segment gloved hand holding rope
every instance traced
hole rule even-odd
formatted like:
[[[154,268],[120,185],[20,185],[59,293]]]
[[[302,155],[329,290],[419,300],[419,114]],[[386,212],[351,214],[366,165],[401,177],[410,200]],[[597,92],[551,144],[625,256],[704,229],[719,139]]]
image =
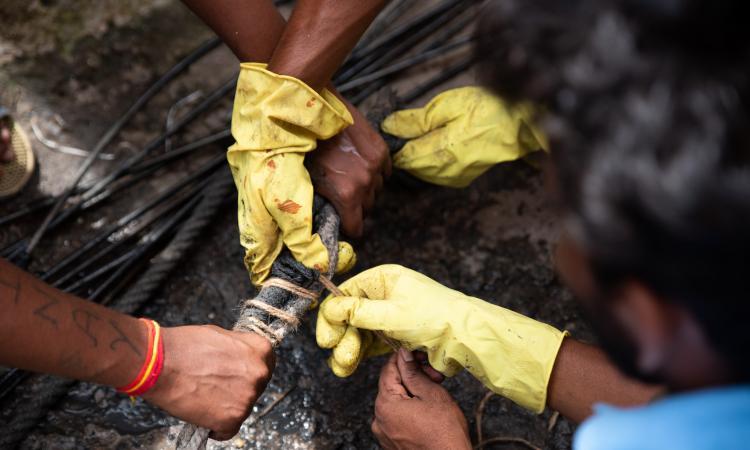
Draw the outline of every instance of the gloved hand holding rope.
[[[294,259],[289,251],[284,251],[276,260],[270,269],[270,276],[263,285],[255,298],[241,302],[241,312],[232,330],[258,333],[265,337],[276,347],[286,336],[298,327],[301,317],[315,304],[320,294],[330,282],[333,271],[323,272],[308,268]],[[333,207],[317,196],[314,209],[315,229],[328,252],[329,258],[326,265],[330,268],[337,267],[338,253],[333,250],[338,248],[339,218]],[[190,425],[185,425],[177,439],[176,449],[203,449],[211,431]]]
[[[315,149],[317,140],[330,138],[351,123],[352,119],[345,106],[326,90],[319,94],[297,79],[272,73],[261,64],[243,64],[238,84],[231,131],[237,142],[229,149],[228,158],[239,194],[238,214],[241,242],[246,250],[245,262],[254,283],[262,288],[256,298],[244,302],[234,330],[254,332],[266,337],[274,346],[299,325],[299,319],[313,305],[324,287],[339,297],[342,293],[329,281],[333,274],[347,270],[354,264],[355,254],[348,244],[338,242],[339,219],[334,209],[317,198],[313,209],[313,191],[309,176],[303,165],[305,153]],[[418,173],[426,171],[425,180],[453,186],[464,186],[494,163],[518,158],[539,146],[536,140],[527,146],[521,138],[522,117],[511,116],[500,101],[475,88],[464,88],[438,97],[424,109],[403,111],[390,116],[384,125],[385,131],[407,138],[424,137],[408,144],[399,154],[404,161],[403,168]],[[384,352],[400,346],[395,337],[376,329],[364,334],[365,341],[361,343],[355,327],[345,327],[325,347],[335,347],[333,356],[329,361],[334,372],[344,376],[351,373],[363,356]],[[508,142],[499,160],[495,157],[491,139],[477,151],[470,152],[458,136],[466,135],[466,127],[472,127],[483,137],[507,131]],[[203,448],[210,431],[189,426],[183,429],[178,438],[177,448]],[[445,162],[430,150],[437,146],[457,154]],[[423,154],[419,159],[425,166],[409,166],[407,156],[416,152]],[[459,118],[484,117],[477,130],[476,118],[466,123]],[[470,108],[454,108],[456,101],[473,104]],[[469,115],[457,113],[466,110],[475,112]],[[348,351],[352,345],[363,350]],[[318,340],[322,337],[319,323]]]
[[[238,219],[241,242],[246,250],[245,262],[253,282],[261,288],[257,296],[242,303],[239,318],[232,329],[260,334],[277,346],[287,334],[297,328],[301,317],[312,307],[316,306],[318,297],[334,273],[347,270],[356,262],[352,247],[338,240],[340,220],[333,207],[318,197],[314,198],[310,178],[304,166],[304,155],[315,148],[317,139],[330,138],[352,122],[347,109],[337,98],[326,91],[321,95],[295,78],[277,75],[266,70],[263,64],[243,64],[238,82],[231,130],[237,143],[229,149],[228,158],[238,192]],[[204,447],[210,431],[186,425],[176,441],[179,449],[195,449]]]

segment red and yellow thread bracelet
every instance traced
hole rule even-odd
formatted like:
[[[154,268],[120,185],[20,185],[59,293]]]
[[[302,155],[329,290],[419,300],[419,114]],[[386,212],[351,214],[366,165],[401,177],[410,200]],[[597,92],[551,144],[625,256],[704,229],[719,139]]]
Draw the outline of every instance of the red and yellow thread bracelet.
[[[125,386],[118,388],[117,390],[132,397],[142,395],[154,386],[163,368],[164,358],[163,341],[159,324],[152,320],[140,319],[146,323],[148,331],[148,342],[146,359],[138,374],[132,382]]]

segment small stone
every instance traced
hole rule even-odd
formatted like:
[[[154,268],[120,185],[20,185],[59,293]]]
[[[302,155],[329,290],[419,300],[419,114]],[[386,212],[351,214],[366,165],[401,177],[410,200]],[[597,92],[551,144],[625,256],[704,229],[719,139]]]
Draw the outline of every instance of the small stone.
[[[246,440],[240,437],[236,437],[232,442],[233,447],[236,448],[244,448],[246,444]]]
[[[97,389],[94,395],[94,399],[97,404],[99,404],[104,400],[105,396],[105,392],[101,389]]]

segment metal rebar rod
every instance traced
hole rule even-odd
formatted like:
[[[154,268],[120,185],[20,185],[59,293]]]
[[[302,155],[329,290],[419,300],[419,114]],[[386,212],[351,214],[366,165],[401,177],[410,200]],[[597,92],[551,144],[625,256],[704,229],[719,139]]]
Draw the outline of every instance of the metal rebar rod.
[[[0,379],[0,399],[4,398],[7,395],[26,377],[23,375],[19,376],[19,373],[24,374],[28,373],[15,368],[10,368]]]
[[[140,152],[118,166],[115,171],[96,183],[83,193],[78,201],[68,208],[61,211],[45,228],[45,232],[57,227],[82,209],[87,209],[112,195],[104,190],[122,175],[131,167],[141,161],[148,153],[162,144],[166,138],[174,134],[201,114],[211,106],[230,92],[236,84],[236,76],[215,90],[176,124],[173,129],[166,132],[151,142]],[[20,267],[26,267],[30,260],[31,253],[36,245],[27,238],[22,238],[2,250],[2,256]],[[135,175],[140,178],[146,177],[147,173]],[[41,239],[37,231],[34,236]]]
[[[129,233],[125,236],[112,242],[108,241],[108,245],[99,250],[98,252],[86,259],[76,266],[68,270],[64,276],[56,280],[52,285],[57,288],[61,288],[72,278],[77,275],[85,273],[86,270],[95,265],[111,254],[119,248],[130,242],[146,229],[150,227],[155,223],[172,213],[190,197],[190,193],[183,198],[180,198],[175,201],[171,201],[163,210],[141,222]]]
[[[350,63],[343,67],[334,78],[334,84],[344,83],[359,74],[360,70],[368,65],[390,49],[394,45],[404,39],[404,36],[408,36],[421,28],[434,19],[452,8],[457,4],[466,0],[445,0],[432,9],[393,30],[356,57],[351,58]]]
[[[235,75],[228,80],[208,95],[205,99],[173,125],[175,126],[154,139],[139,152],[120,165],[112,172],[92,186],[88,191],[82,194],[83,199],[87,200],[95,196],[109,184],[122,175],[131,167],[140,162],[153,150],[161,146],[168,137],[172,136],[207,110],[217,102],[233,91],[236,85],[237,76]]]
[[[463,59],[453,66],[447,69],[441,71],[438,75],[422,85],[416,87],[408,93],[399,97],[399,103],[403,105],[407,105],[420,97],[432,89],[438,86],[464,72],[472,66],[476,62],[476,58],[473,56]]]
[[[66,288],[66,292],[74,293],[78,291],[78,289],[108,272],[113,269],[121,266],[132,258],[138,253],[138,247],[130,250],[111,261],[105,264],[96,270],[85,276]]]
[[[1,218],[0,219],[0,226],[4,225],[27,215],[32,214],[48,207],[54,204],[56,198],[45,198],[43,199],[39,199],[29,202],[20,209]]]
[[[476,18],[476,11],[469,11],[450,24],[442,33],[429,43],[425,50],[431,50],[440,47],[460,33]],[[359,105],[371,95],[388,84],[388,77],[385,77],[369,84],[354,95],[350,97],[351,104]]]
[[[31,255],[38,243],[46,232],[48,227],[95,161],[106,147],[132,117],[154,96],[173,79],[188,67],[207,53],[217,47],[221,42],[219,38],[215,37],[204,43],[189,55],[174,66],[142,94],[117,122],[111,126],[95,145],[75,175],[74,180],[57,200],[51,211],[47,215],[42,223],[32,237],[26,249],[27,254]]]
[[[42,280],[46,281],[52,278],[71,263],[105,240],[111,235],[124,227],[158,205],[173,197],[176,193],[197,180],[204,179],[203,184],[205,184],[205,176],[209,173],[217,168],[225,162],[225,155],[220,155],[213,159],[201,169],[191,174],[174,184],[156,197],[152,199],[142,206],[121,217],[112,225],[91,239],[88,240],[84,245],[67,256],[50,269],[43,274]]]
[[[392,0],[378,15],[359,41],[351,53],[350,58],[356,58],[365,50],[369,48],[370,44],[374,41],[394,23],[401,16],[417,3],[409,0]]]
[[[180,157],[190,153],[198,149],[206,147],[211,144],[221,141],[223,139],[231,137],[231,129],[226,129],[197,140],[181,147],[176,148],[165,154],[148,160],[137,166],[130,168],[129,173],[137,173],[157,166],[161,167],[165,163],[170,162]]]
[[[439,30],[443,30],[444,26],[456,17],[456,12],[463,10],[465,6],[465,2],[458,2],[436,17],[422,26],[405,36],[394,45],[384,50],[384,52],[376,54],[377,58],[372,59],[368,62],[363,61],[359,64],[351,68],[346,81],[369,74],[381,69],[392,61],[412,50],[421,42]],[[340,83],[344,80],[338,80]]]
[[[432,50],[407,58],[393,64],[388,67],[356,79],[338,86],[339,92],[343,93],[367,84],[373,81],[396,73],[436,57],[442,56],[448,52],[470,43],[474,41],[473,37],[468,37]]]
[[[44,225],[44,232],[59,225],[76,213],[80,211],[82,205],[91,205],[91,201],[101,195],[104,189],[124,174],[128,169],[142,160],[153,150],[163,144],[166,138],[173,135],[233,90],[236,83],[236,75],[215,90],[176,124],[174,127],[150,142],[144,149],[121,164],[112,172],[89,188],[86,192],[82,193],[79,200],[68,208],[63,210],[48,224]],[[9,251],[3,250],[3,256],[14,262],[23,266],[28,264],[31,254],[42,236],[38,229],[30,241],[24,238],[13,244],[13,249]],[[33,242],[35,237],[37,241]]]
[[[107,279],[95,290],[87,297],[92,301],[99,302],[101,295],[116,283],[144,257],[148,255],[161,243],[163,243],[165,237],[177,229],[183,220],[203,198],[203,195],[198,195],[190,200],[181,208],[177,214],[170,218],[158,229],[153,231],[143,238],[143,243],[138,247],[136,247],[136,251],[128,261],[123,264]]]
[[[52,231],[58,227],[74,214],[88,210],[101,203],[116,193],[129,187],[146,178],[158,169],[158,167],[128,177],[119,179],[102,192],[95,197],[82,203],[77,203],[65,210],[55,218],[48,227],[48,231]],[[23,237],[18,240],[10,244],[0,252],[1,256],[15,263],[19,257],[23,256],[24,250],[28,242],[28,237]]]
[[[14,417],[22,422],[10,427],[11,431],[16,429],[15,436],[4,435],[0,437],[0,443],[17,442],[24,434],[21,430],[28,430],[28,426],[33,426],[46,411],[39,412],[37,406],[48,409],[67,389],[68,383],[51,388],[60,392],[48,393],[52,398],[39,399],[39,405],[33,405],[33,410],[26,411],[27,418],[21,419]],[[127,314],[132,314],[135,310],[134,306],[141,306],[147,298],[144,291],[151,291],[161,277],[170,271],[169,267],[161,266],[159,272],[146,279],[138,282],[134,288],[136,294],[123,298],[124,305],[116,305],[116,309],[120,310]],[[22,381],[32,374],[20,369],[13,368],[0,379],[0,400],[7,395]],[[206,210],[202,212],[200,223],[196,223],[191,219],[181,228],[190,227],[191,234],[200,229],[205,220],[205,215],[215,212],[215,205],[205,205]],[[185,218],[187,212],[194,208],[201,196],[198,196],[176,214],[169,222],[174,225]],[[187,242],[181,242],[181,248],[183,256]],[[212,192],[210,187],[207,195],[210,196]],[[114,276],[104,282],[111,282]],[[175,239],[180,238],[181,230]],[[169,262],[176,262],[173,257]],[[53,380],[58,380],[57,378],[47,377]],[[42,392],[44,397],[48,392]],[[147,251],[142,255],[149,255]],[[118,271],[118,275],[125,271]],[[199,205],[204,206],[203,201]],[[117,306],[124,306],[118,309]]]
[[[376,58],[378,53],[382,54],[394,45],[398,43],[400,39],[427,23],[444,7],[452,0],[444,0],[444,2],[417,16],[409,19],[404,23],[393,28],[365,47],[360,49],[355,49],[347,60],[333,77],[334,84],[345,81],[344,77],[350,77],[349,72],[356,74],[354,67],[363,63],[363,61],[371,61]]]
[[[165,195],[165,199],[172,200],[164,209],[146,222],[152,224],[162,218],[167,216],[177,206],[181,205],[186,201],[200,194],[210,181],[210,177],[206,177],[199,183],[194,186],[188,191],[183,193],[173,200],[171,195]],[[74,268],[67,271],[67,274],[55,281],[54,286],[59,288],[68,280],[77,274],[81,273],[81,269]],[[114,232],[106,234],[108,238],[118,232],[127,228],[135,218],[133,218],[122,226],[117,228]],[[117,245],[109,245],[100,252],[95,255],[92,258],[100,259],[107,250],[111,251]],[[88,267],[89,257],[80,266]],[[146,227],[138,227],[134,234],[142,231]],[[203,176],[205,173],[196,175]],[[43,275],[42,279],[46,279]],[[200,178],[196,176],[195,179]]]

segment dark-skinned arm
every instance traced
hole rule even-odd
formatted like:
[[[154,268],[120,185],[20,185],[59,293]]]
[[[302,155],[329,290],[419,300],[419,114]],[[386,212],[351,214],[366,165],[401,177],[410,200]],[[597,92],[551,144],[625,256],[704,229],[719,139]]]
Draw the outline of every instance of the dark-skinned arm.
[[[387,0],[338,1],[332,0],[298,0],[287,25],[271,0],[184,0],[182,1],[218,35],[242,62],[267,62],[269,70],[279,74],[292,76],[301,80],[316,90],[320,90],[329,85],[331,77],[354,47],[372,21],[387,3]]]
[[[228,46],[241,62],[269,62],[286,26],[286,21],[277,9],[272,0],[182,0],[185,5],[211,28],[224,43]]]
[[[334,73],[357,43],[372,21],[387,3],[386,0],[337,1],[333,0],[299,0],[269,63],[269,69],[275,72],[292,76],[302,80],[314,89],[319,90],[326,86]]]
[[[644,405],[663,392],[662,387],[641,383],[622,374],[607,357],[603,351],[595,346],[579,342],[567,337],[563,342],[556,359],[549,383],[547,403],[549,407],[557,411],[573,422],[580,423],[593,413],[592,407],[599,402],[622,407]]]
[[[272,71],[296,77],[317,89],[327,85],[346,104],[354,119],[354,124],[332,139],[318,143],[318,148],[307,157],[305,161],[316,192],[327,198],[341,215],[342,230],[347,236],[358,237],[362,235],[364,214],[373,207],[376,193],[382,186],[391,169],[387,146],[379,134],[359,111],[333,90],[329,80],[381,8],[386,4],[386,0],[370,0],[358,2],[345,2],[330,0],[302,0],[298,2],[288,25],[270,0],[182,0],[188,7],[215,31],[242,62],[268,62]]]
[[[381,372],[372,430],[384,449],[420,448],[424,449],[441,448],[459,449],[471,448],[466,421],[460,409],[448,392],[439,383],[440,379],[424,372],[422,364],[409,352],[401,350],[388,361]],[[548,406],[558,411],[569,420],[579,423],[592,414],[592,406],[599,402],[622,406],[633,406],[645,404],[661,392],[660,388],[639,383],[624,376],[612,365],[600,349],[568,338],[564,340],[556,361],[548,391]]]
[[[0,258],[0,365],[8,366],[117,387],[130,383],[137,375],[146,357],[148,334],[145,323],[137,319],[57,290]],[[213,430],[216,439],[228,439],[234,435],[265,387],[274,365],[274,358],[269,341],[253,333],[235,333],[213,326],[162,327],[164,350],[164,368],[155,386],[144,394],[144,398],[177,417]]]

